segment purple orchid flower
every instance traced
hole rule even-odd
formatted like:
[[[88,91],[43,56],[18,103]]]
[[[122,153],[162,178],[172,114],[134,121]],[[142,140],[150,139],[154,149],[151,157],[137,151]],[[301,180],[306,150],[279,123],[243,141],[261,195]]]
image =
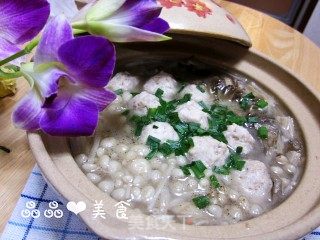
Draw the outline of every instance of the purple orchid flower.
[[[116,42],[150,41],[158,41],[169,40],[170,38],[162,34],[167,31],[168,31],[169,27],[168,23],[164,19],[159,18],[162,8],[158,5],[156,0],[100,0],[94,3],[90,3],[85,7],[80,12],[74,19],[74,23],[72,25],[74,29],[83,30],[89,32],[90,34],[104,36],[111,41]]]
[[[49,16],[50,10],[49,3],[45,0],[0,0],[0,27],[1,25],[0,34],[0,59],[5,58],[21,50],[16,46],[26,42],[32,39],[39,33],[46,23]]]
[[[63,0],[63,4],[61,1],[62,0],[48,0],[48,1],[50,5],[50,17],[54,17],[63,14],[67,19],[71,19],[76,15],[77,15],[79,11],[76,4],[75,0]]]
[[[87,36],[73,38],[72,29],[64,16],[59,16],[52,19],[47,25],[44,30],[35,55],[35,62],[21,65],[21,70],[26,79],[30,82],[32,89],[17,105],[13,113],[13,121],[17,127],[30,131],[40,129],[51,135],[60,136],[85,136],[92,135],[97,125],[99,112],[106,108],[106,106],[116,98],[115,94],[109,91],[104,88],[107,84],[113,72],[115,64],[115,52],[113,44],[103,37]]]

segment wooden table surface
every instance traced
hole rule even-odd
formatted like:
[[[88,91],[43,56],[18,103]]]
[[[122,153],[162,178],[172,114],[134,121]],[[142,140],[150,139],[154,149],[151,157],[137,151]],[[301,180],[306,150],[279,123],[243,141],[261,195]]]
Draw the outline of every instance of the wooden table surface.
[[[217,1],[234,15],[242,24],[251,37],[254,47],[292,70],[303,79],[320,91],[320,49],[309,40],[298,32],[284,24],[266,15],[251,9],[232,3],[224,1]],[[21,130],[15,129],[10,120],[11,113],[14,105],[28,89],[25,82],[22,78],[18,83],[18,92],[15,96],[6,98],[0,100],[0,145],[6,146],[13,151],[9,154],[0,153],[0,234],[3,230],[12,212],[28,177],[35,163],[28,145],[25,132]]]

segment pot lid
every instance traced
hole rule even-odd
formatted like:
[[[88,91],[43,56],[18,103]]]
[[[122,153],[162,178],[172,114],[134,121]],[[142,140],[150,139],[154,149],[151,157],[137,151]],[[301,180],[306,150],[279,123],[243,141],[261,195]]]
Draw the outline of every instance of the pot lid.
[[[159,4],[163,7],[160,17],[169,22],[171,28],[170,32],[177,33],[194,32],[195,35],[210,36],[216,38],[225,39],[231,41],[236,42],[248,47],[252,45],[250,38],[240,23],[228,12],[218,4],[212,0],[158,0]]]

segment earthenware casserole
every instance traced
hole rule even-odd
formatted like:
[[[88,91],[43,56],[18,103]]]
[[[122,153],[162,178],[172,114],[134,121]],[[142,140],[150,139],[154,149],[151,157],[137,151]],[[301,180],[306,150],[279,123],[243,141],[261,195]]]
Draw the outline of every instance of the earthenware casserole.
[[[320,99],[319,94],[309,87],[300,79],[294,75],[288,70],[253,49],[249,49],[242,45],[250,46],[250,40],[240,26],[228,28],[229,34],[220,30],[212,31],[212,23],[216,15],[209,15],[206,20],[187,11],[175,8],[163,11],[163,17],[171,23],[171,41],[159,43],[143,43],[122,44],[117,46],[118,58],[118,64],[144,59],[183,59],[191,56],[210,64],[217,65],[231,69],[255,81],[268,92],[278,98],[284,104],[295,118],[300,126],[306,149],[306,161],[303,176],[297,188],[287,200],[274,209],[256,218],[231,225],[223,226],[204,226],[184,225],[177,223],[172,224],[173,228],[169,228],[165,230],[129,229],[127,220],[116,219],[116,201],[106,195],[87,179],[75,162],[70,147],[72,139],[51,137],[38,132],[28,133],[28,138],[37,163],[41,169],[45,178],[62,197],[69,201],[85,201],[87,209],[79,214],[88,227],[101,237],[109,239],[139,239],[143,238],[170,239],[263,239],[269,240],[276,239],[298,239],[320,225],[320,180],[318,176],[320,169],[320,147],[320,113],[319,109]],[[106,219],[92,219],[92,211],[95,200],[104,201],[104,209],[107,214]],[[228,24],[238,24],[231,16],[222,21]],[[134,214],[135,209],[128,209],[128,215]],[[207,4],[213,8],[218,8],[216,5]],[[221,15],[226,13],[221,10]]]

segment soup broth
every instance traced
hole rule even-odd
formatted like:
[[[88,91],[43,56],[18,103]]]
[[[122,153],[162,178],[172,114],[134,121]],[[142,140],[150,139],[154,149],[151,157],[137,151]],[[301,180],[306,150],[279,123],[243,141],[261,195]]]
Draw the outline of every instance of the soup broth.
[[[129,201],[132,207],[136,207],[147,214],[162,214],[171,215],[178,222],[184,221],[186,216],[190,219],[189,224],[204,225],[215,225],[230,224],[256,217],[276,207],[290,195],[298,183],[302,173],[305,159],[302,140],[296,121],[279,101],[254,83],[240,74],[215,66],[210,66],[193,59],[187,59],[182,61],[159,61],[128,64],[121,67],[110,82],[108,88],[116,92],[117,98],[101,115],[99,127],[90,146],[90,151],[77,154],[76,161],[88,178],[100,189],[118,201]]]

